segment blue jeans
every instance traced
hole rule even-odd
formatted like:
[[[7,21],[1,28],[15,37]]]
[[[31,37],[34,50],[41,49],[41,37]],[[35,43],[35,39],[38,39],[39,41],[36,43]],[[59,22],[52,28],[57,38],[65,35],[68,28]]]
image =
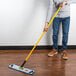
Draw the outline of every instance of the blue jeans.
[[[62,21],[62,35],[63,33],[62,42],[62,46],[61,51],[62,51],[67,49],[68,35],[70,23],[70,17],[62,18],[60,18],[56,17],[53,22],[53,48],[57,50],[58,50],[58,37],[60,24]]]

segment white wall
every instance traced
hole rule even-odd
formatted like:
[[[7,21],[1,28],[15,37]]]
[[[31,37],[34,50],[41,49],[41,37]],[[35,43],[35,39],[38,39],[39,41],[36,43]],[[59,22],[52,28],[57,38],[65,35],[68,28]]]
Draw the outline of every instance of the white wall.
[[[34,45],[38,39],[41,35],[41,34],[43,31],[44,26],[47,12],[48,4],[48,0],[0,0],[0,46],[10,46],[15,45],[13,46],[18,45],[16,46],[20,45],[18,46]],[[67,44],[72,45],[76,45],[76,39],[75,41],[76,37],[75,35],[76,29],[75,31],[76,27],[76,22],[75,18],[76,20],[76,14],[75,16],[76,11],[75,9],[76,5],[74,4],[75,5],[71,5],[71,23],[69,38],[69,43]],[[52,44],[52,27],[50,27],[48,31],[41,40],[39,44],[40,45],[47,45]],[[60,37],[59,44],[61,44],[61,35],[58,37]]]

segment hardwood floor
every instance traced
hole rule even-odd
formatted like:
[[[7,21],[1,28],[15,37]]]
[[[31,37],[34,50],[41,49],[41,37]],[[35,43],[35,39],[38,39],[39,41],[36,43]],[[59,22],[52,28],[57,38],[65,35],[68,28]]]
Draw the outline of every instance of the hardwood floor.
[[[31,76],[35,76],[76,76],[76,50],[68,50],[68,54],[69,60],[64,60],[62,59],[60,54],[56,55],[53,57],[48,57],[47,55],[49,51],[50,50],[35,50],[25,65],[25,67],[35,70],[35,71],[34,75]],[[8,68],[9,63],[10,64],[14,64],[21,65],[24,60],[28,54],[29,52],[29,50],[0,50],[0,76],[30,76],[30,75],[25,74],[21,72],[16,71]]]

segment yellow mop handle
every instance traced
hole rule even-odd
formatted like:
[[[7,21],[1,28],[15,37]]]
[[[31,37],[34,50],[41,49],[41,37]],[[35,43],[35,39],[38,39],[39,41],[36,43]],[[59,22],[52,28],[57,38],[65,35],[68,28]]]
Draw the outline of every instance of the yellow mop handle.
[[[26,58],[24,62],[21,66],[22,67],[23,67],[26,61],[27,61],[34,50],[41,39],[45,33],[45,30],[40,37],[37,42],[34,46],[31,51]],[[61,7],[59,7],[57,11],[53,17],[52,18],[47,27],[49,28],[49,27],[58,13],[60,11]]]
[[[41,39],[45,33],[45,30],[40,37],[35,45],[29,54],[26,58],[25,60],[26,62],[34,50]],[[55,14],[52,18],[47,27],[49,28],[49,27],[53,21],[57,14],[61,8],[60,6],[59,8]]]

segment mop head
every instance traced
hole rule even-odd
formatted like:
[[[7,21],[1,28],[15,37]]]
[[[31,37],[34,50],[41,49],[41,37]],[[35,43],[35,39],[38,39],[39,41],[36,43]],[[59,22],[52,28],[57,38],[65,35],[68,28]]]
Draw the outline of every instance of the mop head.
[[[17,71],[18,71],[32,75],[32,73],[33,75],[35,71],[27,68],[22,67],[24,68],[22,69],[20,69],[20,66],[13,64],[9,65],[8,67]]]

